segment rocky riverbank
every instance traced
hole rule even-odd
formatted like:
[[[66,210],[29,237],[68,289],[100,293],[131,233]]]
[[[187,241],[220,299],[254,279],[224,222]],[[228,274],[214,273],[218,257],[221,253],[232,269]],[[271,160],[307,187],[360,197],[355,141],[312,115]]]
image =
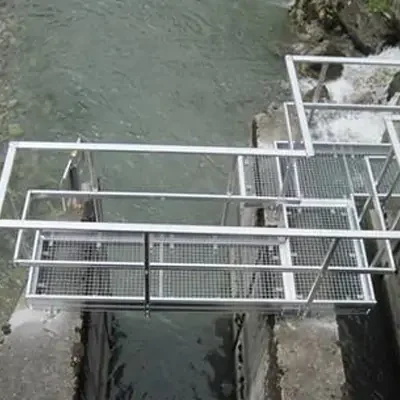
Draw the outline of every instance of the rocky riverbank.
[[[400,22],[398,17],[387,1],[379,0],[374,1],[368,0],[296,0],[289,12],[289,16],[293,30],[302,45],[298,48],[302,54],[309,52],[335,56],[339,55],[354,56],[367,55],[379,53],[387,46],[394,46],[400,42]],[[320,51],[315,52],[315,47]]]

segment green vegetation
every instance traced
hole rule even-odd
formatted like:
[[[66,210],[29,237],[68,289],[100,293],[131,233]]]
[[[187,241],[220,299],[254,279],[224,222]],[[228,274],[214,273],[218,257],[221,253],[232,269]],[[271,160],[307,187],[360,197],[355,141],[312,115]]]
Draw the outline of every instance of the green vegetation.
[[[368,7],[371,12],[384,12],[389,11],[392,4],[392,0],[367,0],[368,4]]]

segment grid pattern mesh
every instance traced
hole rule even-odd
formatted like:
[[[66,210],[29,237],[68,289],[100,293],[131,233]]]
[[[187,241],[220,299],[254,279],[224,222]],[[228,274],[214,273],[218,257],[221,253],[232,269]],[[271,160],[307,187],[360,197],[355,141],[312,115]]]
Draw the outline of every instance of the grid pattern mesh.
[[[335,207],[303,208],[287,207],[287,213],[288,223],[289,227],[310,229],[350,229],[348,210],[344,208]],[[363,300],[364,297],[362,283],[363,276],[353,274],[339,273],[333,273],[329,271],[321,281],[320,285],[315,297],[318,300]],[[291,257],[293,265],[321,265],[330,245],[332,239],[326,239],[290,238]],[[356,266],[360,265],[360,260],[357,256],[356,251],[356,243],[352,240],[341,240],[335,251],[329,266]],[[294,277],[296,294],[299,299],[306,299],[317,276],[317,273],[299,273],[295,272]]]
[[[322,198],[326,199],[341,198],[349,198],[351,194],[369,193],[369,178],[364,155],[354,154],[341,154],[338,148],[337,153],[325,154],[318,154],[310,158],[301,158],[296,161],[296,172],[291,168],[290,173],[290,181],[286,197],[295,197],[296,182],[298,180],[301,194],[306,198]],[[256,156],[249,159],[245,175],[248,194],[256,195],[271,196],[278,192],[278,180],[274,183],[271,177],[264,171],[270,171],[274,174],[278,172],[277,168],[273,166],[273,158]],[[394,181],[399,168],[397,162],[393,159],[380,185],[378,193],[386,193]],[[371,158],[370,160],[375,180],[377,178],[385,162],[385,158]],[[279,157],[281,178],[283,182],[289,161],[288,157]],[[394,194],[400,194],[400,179],[395,186]],[[279,142],[278,148],[289,149],[288,143]],[[302,149],[301,144],[294,149]],[[257,164],[260,171],[257,176]],[[297,173],[297,179],[294,178]]]
[[[275,157],[261,156],[257,157],[245,157],[244,164],[247,195],[268,196],[277,196],[279,193],[279,183],[277,162]]]
[[[394,159],[392,159],[386,172],[383,176],[380,184],[377,188],[377,193],[387,193],[395,182],[397,174],[399,170],[398,162]],[[370,162],[375,181],[377,180],[383,167],[384,167],[385,159],[370,158]],[[393,193],[396,194],[400,193],[400,180],[398,180],[394,187]]]
[[[278,245],[267,245],[258,238],[243,238],[240,243],[228,238],[217,238],[209,236],[166,237],[162,235],[150,235],[150,295],[154,299],[176,298],[203,299],[211,298],[226,299],[254,298],[263,299],[284,299],[282,275],[278,273],[258,273],[237,271],[233,272],[222,270],[203,270],[189,271],[169,269],[167,264],[181,264],[188,267],[192,264],[210,265],[215,264],[259,264],[280,265],[280,254]],[[144,268],[124,267],[113,269],[105,267],[43,267],[38,268],[33,287],[33,294],[44,295],[102,296],[136,298],[138,302],[143,302],[145,289]],[[133,236],[129,235],[87,234],[84,238],[81,234],[71,235],[48,233],[42,236],[38,258],[44,260],[129,262],[144,263],[144,241],[142,235]],[[152,268],[151,263],[164,263],[165,265]]]

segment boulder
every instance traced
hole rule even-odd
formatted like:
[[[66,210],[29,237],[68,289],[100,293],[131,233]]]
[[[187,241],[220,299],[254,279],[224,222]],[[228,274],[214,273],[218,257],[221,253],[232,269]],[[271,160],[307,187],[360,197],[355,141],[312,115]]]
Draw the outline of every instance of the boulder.
[[[366,1],[362,0],[342,0],[337,11],[337,19],[343,30],[352,40],[355,47],[365,55],[372,54],[378,52],[387,44],[391,44],[399,40],[398,34],[392,25],[382,13],[375,12],[371,12]]]
[[[328,102],[331,100],[329,92],[326,86],[327,85],[322,85],[322,86],[319,97],[318,102]],[[313,98],[316,91],[317,87],[314,87],[314,88],[310,90],[307,92],[306,93],[303,98],[304,102],[313,102]]]
[[[307,53],[309,55],[321,56],[325,56],[346,57],[346,55],[332,43],[328,39],[319,44]],[[322,66],[322,64],[314,64],[303,64],[301,71],[303,74],[317,79],[319,76]],[[325,80],[327,81],[334,80],[340,77],[343,70],[343,65],[339,64],[331,64],[328,68]]]
[[[400,92],[400,71],[398,71],[393,77],[388,87],[387,92],[387,101],[390,101],[393,96],[394,96],[396,92]]]
[[[337,39],[350,40],[354,49],[364,55],[374,54],[382,50],[387,44],[392,46],[400,42],[400,23],[398,19],[392,11],[384,12],[374,12],[369,6],[367,0],[296,0],[289,13],[292,24],[296,31],[305,35],[314,43],[322,40],[335,38]]]

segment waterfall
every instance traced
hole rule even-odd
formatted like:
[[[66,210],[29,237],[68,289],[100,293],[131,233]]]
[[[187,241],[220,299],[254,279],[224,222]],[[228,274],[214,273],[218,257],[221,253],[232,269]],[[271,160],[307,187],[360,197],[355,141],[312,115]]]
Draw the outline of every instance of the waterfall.
[[[315,140],[334,141],[345,141],[379,143],[385,129],[383,117],[385,113],[344,111],[316,111],[313,122],[310,127],[311,133]],[[393,76],[398,70],[394,68],[380,66],[376,67],[369,65],[345,65],[341,77],[326,84],[332,102],[351,103],[380,104],[386,103],[386,94],[388,86]],[[372,58],[400,59],[400,48],[387,48],[378,55],[368,56]],[[301,86],[303,91],[316,86],[317,81],[309,79],[302,79]]]

